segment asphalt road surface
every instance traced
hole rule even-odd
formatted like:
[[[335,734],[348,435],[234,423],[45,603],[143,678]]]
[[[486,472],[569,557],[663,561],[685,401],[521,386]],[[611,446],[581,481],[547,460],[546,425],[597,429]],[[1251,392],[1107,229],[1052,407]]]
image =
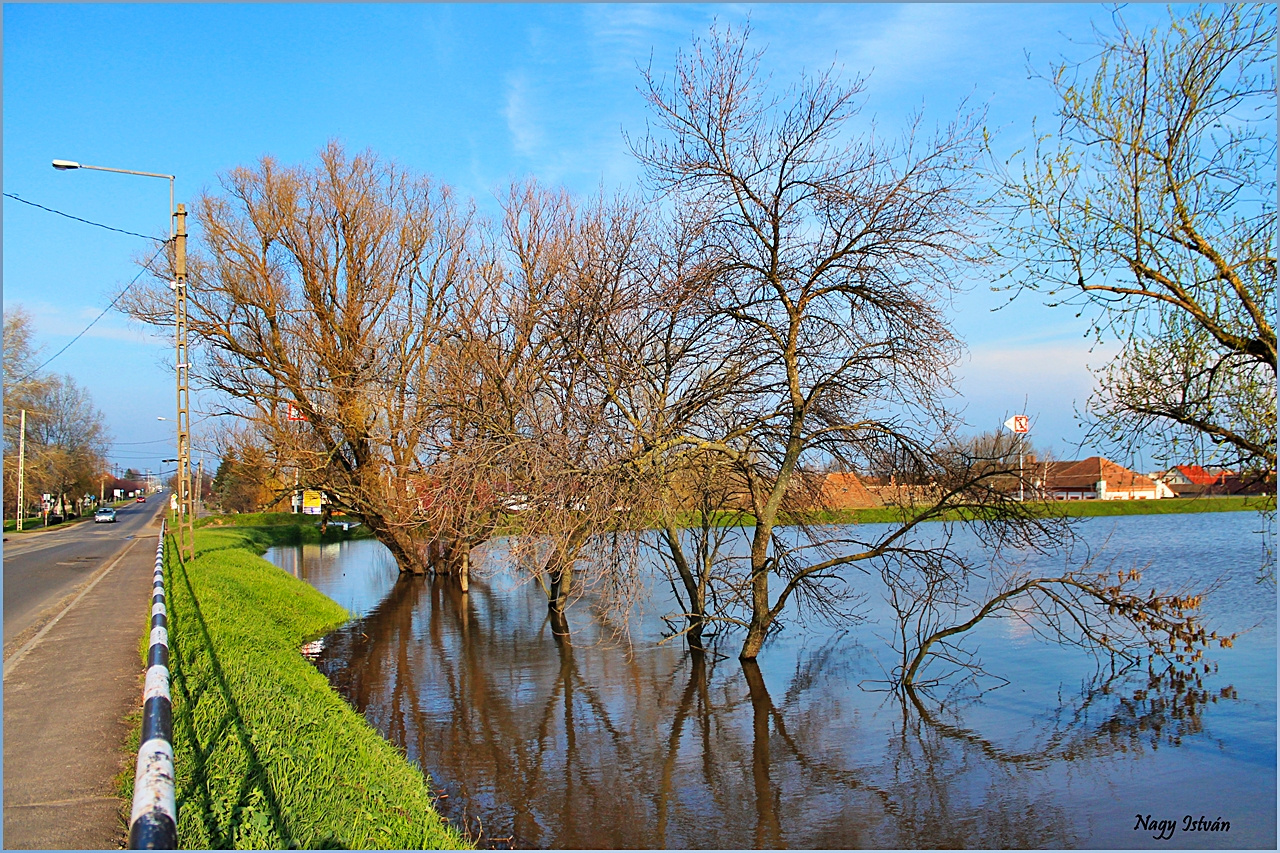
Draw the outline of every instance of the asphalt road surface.
[[[145,504],[132,503],[118,507],[116,523],[96,523],[91,520],[38,532],[8,535],[3,545],[3,642],[7,653],[13,640],[26,634],[57,613],[57,607],[117,554],[135,537],[155,533],[146,529],[156,515],[168,507],[170,494],[166,491],[149,497]]]

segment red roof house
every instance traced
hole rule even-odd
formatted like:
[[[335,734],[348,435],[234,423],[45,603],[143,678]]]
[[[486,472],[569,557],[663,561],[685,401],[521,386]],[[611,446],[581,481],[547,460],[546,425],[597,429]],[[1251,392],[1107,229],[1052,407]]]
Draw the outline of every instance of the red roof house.
[[[1047,497],[1060,500],[1096,499],[1117,500],[1154,499],[1174,496],[1168,485],[1137,473],[1103,457],[1094,456],[1080,461],[1044,463],[1044,479],[1043,488]]]

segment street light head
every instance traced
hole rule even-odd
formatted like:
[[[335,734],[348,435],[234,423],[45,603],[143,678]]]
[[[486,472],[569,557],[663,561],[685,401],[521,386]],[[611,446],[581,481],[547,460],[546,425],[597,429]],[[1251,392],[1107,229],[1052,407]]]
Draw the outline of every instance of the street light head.
[[[52,161],[52,165],[55,169],[62,170],[73,170],[81,168],[80,163],[73,161],[56,159]]]

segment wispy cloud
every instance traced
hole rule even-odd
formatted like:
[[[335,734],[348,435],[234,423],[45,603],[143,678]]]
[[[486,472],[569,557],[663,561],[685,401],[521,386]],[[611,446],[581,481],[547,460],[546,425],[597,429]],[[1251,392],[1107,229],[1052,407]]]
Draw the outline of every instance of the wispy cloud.
[[[512,147],[520,156],[533,157],[538,153],[544,137],[544,133],[532,104],[531,86],[527,73],[523,70],[519,70],[507,76],[506,85],[506,94],[503,112],[511,138]]]
[[[933,76],[939,64],[945,63],[961,52],[968,43],[967,37],[971,14],[960,4],[904,4],[895,7],[895,14],[868,37],[855,40],[847,60],[854,69],[873,71],[879,85],[912,82]]]
[[[651,55],[665,62],[669,57],[661,56],[662,50],[685,45],[693,34],[703,35],[712,14],[699,8],[670,4],[592,4],[584,7],[584,19],[593,69],[596,73],[634,75],[637,65],[646,66]],[[716,7],[723,14],[731,14],[733,7]]]
[[[85,332],[81,340],[92,339],[148,344],[158,344],[167,341],[166,335],[153,333],[136,326],[117,314],[110,312],[105,315],[86,331],[86,327],[101,313],[102,308],[84,307],[74,310],[44,302],[33,302],[25,306],[31,315],[39,339],[55,339],[70,337]],[[64,344],[60,343],[51,349],[47,344],[45,358]],[[57,370],[57,363],[50,364],[50,369]]]
[[[1105,364],[1119,351],[1115,345],[1101,345],[1091,348],[1086,342],[1064,343],[1057,341],[1019,346],[988,346],[974,349],[959,372],[969,377],[981,377],[993,379],[1005,377],[1021,381],[1060,380],[1076,380],[1076,384],[1092,387],[1092,370]]]
[[[965,406],[965,418],[975,429],[996,429],[1010,414],[1025,413],[1033,416],[1036,445],[1046,447],[1055,446],[1064,453],[1083,438],[1076,414],[1085,410],[1089,398],[1096,388],[1094,371],[1109,361],[1118,348],[1114,346],[1091,346],[1085,341],[1066,342],[1051,341],[1040,344],[986,346],[976,347],[956,369],[957,387]]]

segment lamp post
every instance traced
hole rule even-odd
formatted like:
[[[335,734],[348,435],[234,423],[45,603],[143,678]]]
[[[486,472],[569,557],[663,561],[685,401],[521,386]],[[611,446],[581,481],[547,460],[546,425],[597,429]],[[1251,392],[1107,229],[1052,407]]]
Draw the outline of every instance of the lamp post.
[[[170,209],[170,240],[174,249],[174,268],[175,280],[171,285],[175,292],[176,406],[176,436],[179,465],[178,478],[178,522],[177,526],[179,553],[185,559],[193,556],[193,512],[191,492],[190,459],[189,383],[187,352],[186,270],[186,211],[184,205],[174,206],[174,175],[90,165],[68,160],[54,159],[52,167],[61,171],[85,169],[167,179],[169,183]]]

